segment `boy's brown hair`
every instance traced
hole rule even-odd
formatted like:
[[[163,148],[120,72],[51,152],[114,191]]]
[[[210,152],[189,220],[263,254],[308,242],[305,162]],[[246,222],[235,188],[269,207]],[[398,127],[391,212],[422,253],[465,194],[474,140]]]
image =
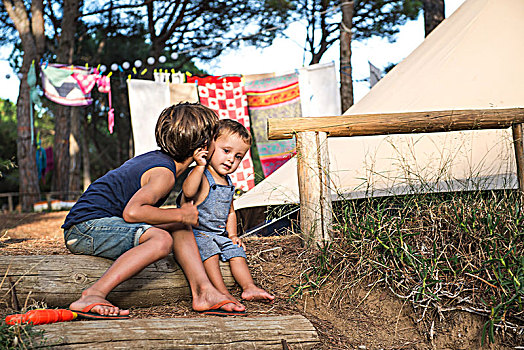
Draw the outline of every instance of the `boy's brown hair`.
[[[235,134],[239,136],[247,145],[251,146],[252,138],[250,132],[246,129],[244,125],[234,120],[230,119],[223,119],[218,121],[215,134],[213,139],[216,140],[221,136],[228,134]]]
[[[162,152],[166,153],[178,162],[182,162],[191,157],[196,149],[206,146],[212,138],[214,134],[218,120],[218,116],[213,110],[198,103],[190,103],[189,102],[176,104],[164,109],[161,113],[157,122],[155,132],[156,141]]]

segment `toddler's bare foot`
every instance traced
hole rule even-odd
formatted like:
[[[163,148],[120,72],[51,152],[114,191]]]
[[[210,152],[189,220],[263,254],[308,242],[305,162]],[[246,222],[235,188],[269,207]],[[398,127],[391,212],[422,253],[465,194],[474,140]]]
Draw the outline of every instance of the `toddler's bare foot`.
[[[250,301],[272,301],[276,298],[275,297],[264,290],[254,285],[244,289],[242,295],[242,299]]]

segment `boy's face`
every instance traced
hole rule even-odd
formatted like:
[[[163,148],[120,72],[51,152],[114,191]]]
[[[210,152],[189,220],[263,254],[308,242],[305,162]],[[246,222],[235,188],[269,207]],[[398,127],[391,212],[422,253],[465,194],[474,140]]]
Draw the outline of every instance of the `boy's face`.
[[[243,141],[237,134],[225,134],[218,137],[216,141],[213,141],[209,148],[209,154],[211,154],[210,165],[218,174],[223,176],[234,172],[238,167],[245,155],[251,147]]]

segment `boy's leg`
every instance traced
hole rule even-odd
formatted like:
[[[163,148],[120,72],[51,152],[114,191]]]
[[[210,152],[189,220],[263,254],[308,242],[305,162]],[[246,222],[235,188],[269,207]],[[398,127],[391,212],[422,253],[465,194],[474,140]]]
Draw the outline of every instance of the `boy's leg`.
[[[176,227],[171,226],[170,230],[173,236],[173,250],[175,257],[185,274],[189,282],[193,298],[193,309],[197,311],[204,311],[225,300],[230,300],[227,296],[217,290],[210,281],[202,263],[200,255],[192,230],[181,225],[174,226]],[[244,311],[246,307],[234,303],[230,303],[222,306],[221,308],[226,311]]]
[[[242,295],[242,299],[247,300],[259,300],[272,301],[275,297],[264,290],[256,286],[253,280],[250,272],[245,258],[241,257],[234,257],[229,260],[232,273],[235,279],[239,284],[243,290]]]
[[[83,291],[81,298],[70,305],[70,309],[75,310],[81,310],[87,306],[96,303],[106,303],[110,304],[106,299],[107,295],[118,285],[136,274],[152,263],[166,256],[171,252],[172,242],[173,240],[170,234],[166,231],[155,227],[151,227],[144,232],[140,238],[139,242],[140,244],[122,254],[102,276],[101,278],[90,287]],[[125,315],[129,314],[129,310],[121,310],[115,306],[112,307],[99,305],[94,307],[91,311],[103,315]]]
[[[219,261],[219,255],[214,255],[203,262],[205,270],[211,282],[215,287],[219,291],[225,295],[230,299],[236,302],[240,305],[242,305],[238,300],[231,295],[226,286],[224,282],[222,274],[220,270]]]

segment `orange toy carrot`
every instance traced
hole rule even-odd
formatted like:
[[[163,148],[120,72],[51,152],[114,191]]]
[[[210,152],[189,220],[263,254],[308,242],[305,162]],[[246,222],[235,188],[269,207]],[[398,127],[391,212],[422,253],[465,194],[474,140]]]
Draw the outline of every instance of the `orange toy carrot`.
[[[24,314],[15,314],[7,316],[5,319],[6,324],[11,325],[24,323],[28,323],[33,325],[46,324],[65,321],[70,321],[76,318],[77,314],[74,312],[66,309],[38,309],[34,310],[30,310]]]

